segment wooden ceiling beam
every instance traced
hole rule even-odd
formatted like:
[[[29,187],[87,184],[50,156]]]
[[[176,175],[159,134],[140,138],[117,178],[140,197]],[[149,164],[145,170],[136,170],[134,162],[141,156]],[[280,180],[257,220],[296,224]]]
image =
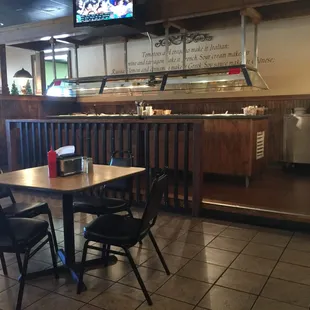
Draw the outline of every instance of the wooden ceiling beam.
[[[88,34],[93,29],[85,27],[74,28],[71,15],[68,17],[60,18],[49,20],[42,21],[34,23],[8,27],[4,27],[0,28],[0,44],[16,44],[39,40],[43,37],[66,33],[74,35]]]
[[[186,1],[174,0],[149,0],[148,9],[147,19],[151,22],[153,21],[157,22],[182,20],[184,19],[204,16],[208,15],[228,12],[235,11],[239,11],[248,7],[258,7],[282,3],[293,2],[298,2],[298,0],[225,0],[217,1],[195,0]]]
[[[259,11],[262,15],[264,20],[271,20],[276,19],[289,18],[297,16],[306,16],[310,15],[310,1],[308,0],[300,0],[298,1],[292,2],[279,5],[270,6],[262,7],[258,9]]]
[[[249,17],[251,20],[253,24],[259,24],[261,22],[262,18],[262,16],[256,9],[252,8],[245,8],[240,11],[240,14],[243,16]]]
[[[177,29],[182,30],[188,30],[189,25],[187,20],[176,20],[178,21],[174,21],[168,22],[169,25]]]

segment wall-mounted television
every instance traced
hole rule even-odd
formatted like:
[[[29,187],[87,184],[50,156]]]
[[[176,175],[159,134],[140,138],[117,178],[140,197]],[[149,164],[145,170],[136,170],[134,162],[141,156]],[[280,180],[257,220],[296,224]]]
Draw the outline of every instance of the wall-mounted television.
[[[135,16],[135,0],[74,0],[73,10],[74,18],[74,26],[97,26],[107,24],[105,25],[120,23],[128,21],[133,20]]]

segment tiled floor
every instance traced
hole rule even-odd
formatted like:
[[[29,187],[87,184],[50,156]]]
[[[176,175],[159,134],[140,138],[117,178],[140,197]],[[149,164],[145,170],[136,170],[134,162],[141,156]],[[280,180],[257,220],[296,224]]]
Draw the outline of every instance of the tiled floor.
[[[121,257],[116,265],[89,271],[85,277],[88,290],[80,295],[76,295],[76,286],[69,277],[62,276],[59,280],[49,277],[32,280],[26,286],[23,305],[26,310],[53,310],[57,309],[74,310],[131,310],[135,309],[178,310],[204,309],[215,310],[271,310],[275,309],[288,310],[309,309],[310,301],[310,235],[246,225],[236,224],[205,219],[195,219],[162,213],[154,230],[154,234],[172,273],[170,277],[166,275],[148,239],[144,240],[143,245],[133,248],[132,252],[148,290],[151,294],[154,303],[153,307],[148,306],[132,271],[125,258]],[[13,255],[6,255],[10,278],[0,275],[0,310],[13,310],[18,286],[16,279],[18,275],[16,260]],[[48,267],[51,263],[49,252],[45,247],[30,261],[29,272]],[[75,218],[76,222],[76,240],[77,258],[80,259],[83,240],[81,233],[84,224],[92,220],[91,216],[77,214]],[[58,199],[49,199],[53,211],[59,244],[63,245],[61,210]],[[38,199],[38,197],[17,195],[17,200],[26,199]],[[135,210],[135,216],[141,216],[141,211]],[[89,257],[97,254],[92,250]]]

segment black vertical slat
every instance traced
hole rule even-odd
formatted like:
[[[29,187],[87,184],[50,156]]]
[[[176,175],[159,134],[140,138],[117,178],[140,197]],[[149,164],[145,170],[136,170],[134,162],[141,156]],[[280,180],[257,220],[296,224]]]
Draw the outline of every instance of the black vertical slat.
[[[74,145],[76,148],[76,128],[74,123],[72,123],[71,127],[71,131],[72,145]]]
[[[115,131],[116,129],[113,122],[111,125],[111,155],[116,151],[115,142]],[[117,198],[117,192],[115,191],[113,191],[113,197],[116,198]]]
[[[178,207],[178,182],[179,184],[178,175],[178,142],[179,134],[178,129],[179,131],[178,124],[176,124],[172,127],[174,127],[174,206],[177,207]]]
[[[119,138],[118,136],[119,144],[119,150],[121,153],[122,154],[124,150],[123,143],[123,125],[121,122],[118,126],[119,133],[118,134]]]
[[[61,123],[58,123],[57,127],[58,135],[58,147],[62,147],[63,146],[62,139],[62,128]]]
[[[82,155],[84,155],[84,150],[83,135],[83,125],[81,122],[79,125],[79,131],[80,147],[80,155],[84,156]]]
[[[31,167],[30,166],[31,161],[30,158],[30,149],[29,132],[29,127],[27,121],[25,124],[25,150],[26,148],[25,159],[26,159],[25,162],[27,168]]]
[[[155,159],[155,172],[158,173],[159,169],[159,124],[155,124],[154,129],[154,143]]]
[[[22,122],[17,126],[19,126],[20,136],[20,149],[21,159],[22,169],[26,168],[25,167],[24,148],[24,137],[23,128],[23,124]]]
[[[146,177],[146,199],[148,198],[150,189],[150,176],[151,178],[150,171],[150,137],[149,132],[150,134],[150,128],[149,124],[145,124],[144,132],[145,144],[145,159]]]
[[[93,133],[94,139],[94,163],[97,164],[99,163],[99,150],[98,143],[99,145],[98,136],[98,124],[94,124],[93,126],[93,130],[94,134]]]
[[[32,161],[31,166],[34,167],[32,166],[37,166],[37,160],[36,143],[36,138],[35,123],[31,123],[31,127],[32,143]]]
[[[43,165],[44,163],[43,164],[43,159],[42,154],[43,156],[42,143],[42,138],[41,123],[38,123],[37,125],[38,141],[38,151],[39,161],[39,165]]]
[[[107,164],[107,148],[106,131],[106,126],[105,124],[101,124],[102,140],[102,146],[103,160],[103,164]]]
[[[91,138],[90,129],[90,125],[88,122],[86,125],[86,134],[85,132],[86,140],[86,155],[87,157],[91,157]]]
[[[51,123],[51,128],[50,126],[51,130],[51,145],[54,150],[56,148],[55,141],[55,128],[54,123]]]
[[[164,124],[164,164],[165,168],[168,168],[169,166],[169,126],[168,124]],[[169,205],[169,182],[167,179],[167,185],[165,189],[164,195],[165,205],[167,208]]]
[[[128,152],[132,153],[132,140],[131,125],[129,122],[127,125],[127,148]]]
[[[136,153],[137,151],[136,158],[136,166],[140,166],[140,147],[141,149],[140,140],[140,124],[136,124]],[[138,205],[140,202],[140,189],[141,191],[140,184],[140,177],[139,174],[136,178],[136,201]]]
[[[49,139],[49,128],[48,123],[44,123],[44,132],[45,140],[46,156],[44,158],[44,163],[47,163],[47,152],[48,152],[50,148]]]
[[[64,126],[64,138],[65,142],[64,143],[65,145],[69,145],[69,136],[68,127],[68,123],[65,123]]]
[[[183,172],[184,190],[184,208],[187,209],[188,209],[188,180],[189,160],[189,131],[188,124],[184,124],[184,168]]]
[[[118,137],[119,149],[120,155],[123,159],[125,156],[124,152],[123,137],[123,130],[124,128],[123,123],[119,123],[118,126]],[[125,200],[125,192],[121,192],[120,195],[121,199],[124,200]]]
[[[109,124],[112,126],[110,126],[111,130],[111,153],[112,155],[115,151],[115,130],[114,125],[113,123]]]

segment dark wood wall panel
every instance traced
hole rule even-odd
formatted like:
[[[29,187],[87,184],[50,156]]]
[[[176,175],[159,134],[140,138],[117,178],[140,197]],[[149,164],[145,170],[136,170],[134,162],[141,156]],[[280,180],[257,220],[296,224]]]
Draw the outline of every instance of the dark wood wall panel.
[[[0,166],[7,166],[7,152],[6,148],[5,125],[5,119],[35,119],[44,118],[50,115],[65,114],[79,111],[79,104],[77,103],[75,98],[58,98],[38,96],[0,96],[0,133],[1,137],[0,142]]]

